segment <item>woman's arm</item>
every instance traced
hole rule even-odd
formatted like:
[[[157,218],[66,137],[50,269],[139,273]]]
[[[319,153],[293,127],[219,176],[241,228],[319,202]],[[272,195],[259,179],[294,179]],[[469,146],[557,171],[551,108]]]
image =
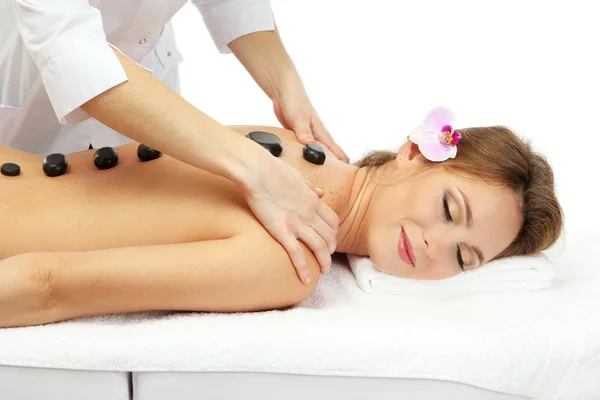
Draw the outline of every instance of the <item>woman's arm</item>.
[[[84,104],[82,108],[103,124],[139,142],[154,148],[178,160],[233,181],[240,188],[249,207],[260,222],[287,250],[301,277],[307,273],[306,259],[299,250],[302,241],[309,246],[321,261],[323,271],[329,270],[331,263],[331,254],[335,248],[335,236],[339,222],[336,214],[318,199],[316,188],[302,177],[297,171],[243,136],[220,124],[198,110],[180,96],[135,63],[119,53],[115,52],[127,73],[128,81],[105,92]],[[317,234],[315,240],[300,239],[309,227]],[[323,241],[328,246],[320,246]]]
[[[43,261],[35,254],[21,254],[0,260],[0,328],[41,324],[48,321],[48,301],[50,292],[48,274],[49,269],[44,266]]]
[[[177,310],[219,312],[233,312],[256,311],[283,308],[299,303],[313,293],[319,274],[318,264],[305,247],[304,249],[312,275],[312,284],[306,285],[300,282],[285,250],[265,232],[256,234],[257,229],[253,234],[245,234],[226,239],[190,243],[143,247],[119,248],[95,251],[38,254],[38,266],[43,266],[35,275],[44,277],[45,284],[39,286],[49,288],[45,312],[35,311],[12,316],[10,325],[0,321],[1,326],[34,325],[92,315],[158,310]]]

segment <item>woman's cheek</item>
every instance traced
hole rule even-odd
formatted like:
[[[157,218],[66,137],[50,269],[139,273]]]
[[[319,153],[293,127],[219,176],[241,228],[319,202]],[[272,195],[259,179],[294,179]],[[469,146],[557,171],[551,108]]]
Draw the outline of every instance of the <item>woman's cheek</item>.
[[[396,275],[399,273],[399,264],[394,258],[391,251],[390,247],[390,240],[378,240],[372,244],[371,253],[370,257],[372,262],[377,270],[391,274]]]

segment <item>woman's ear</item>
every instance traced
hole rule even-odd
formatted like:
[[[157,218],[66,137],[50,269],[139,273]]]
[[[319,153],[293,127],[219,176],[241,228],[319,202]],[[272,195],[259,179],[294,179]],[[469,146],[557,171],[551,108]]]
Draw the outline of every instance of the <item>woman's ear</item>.
[[[396,157],[396,161],[398,164],[407,163],[412,163],[416,162],[419,163],[423,161],[422,155],[418,147],[418,145],[409,140],[403,144],[400,148]]]
[[[418,147],[418,145],[410,141],[407,143],[410,143],[408,158],[408,161],[411,161],[417,157],[422,155]]]

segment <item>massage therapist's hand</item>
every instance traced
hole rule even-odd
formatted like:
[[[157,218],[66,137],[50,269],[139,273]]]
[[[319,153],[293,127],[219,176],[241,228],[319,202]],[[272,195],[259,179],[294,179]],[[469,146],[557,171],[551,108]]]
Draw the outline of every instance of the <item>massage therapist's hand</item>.
[[[258,179],[254,179],[252,184],[247,186],[246,193],[246,200],[255,215],[269,232],[287,251],[297,271],[299,277],[306,283],[310,282],[310,272],[299,240],[305,243],[308,248],[314,253],[323,274],[329,273],[331,265],[331,255],[336,249],[336,237],[339,221],[337,214],[328,207],[319,199],[320,191],[302,177],[300,173],[279,159],[272,157],[264,157],[255,168]]]
[[[349,158],[339,145],[335,142],[331,135],[321,120],[315,109],[312,105],[301,82],[291,82],[284,87],[279,95],[273,98],[273,105],[275,114],[282,126],[295,132],[299,141],[304,145],[317,141],[322,143],[333,152],[337,158],[347,163],[349,162]]]
[[[283,127],[294,131],[301,143],[308,144],[314,141],[319,141],[332,151],[336,157],[348,163],[349,158],[341,148],[337,145],[324,125],[310,101],[305,89],[301,78],[282,42],[277,29],[273,31],[263,31],[245,35],[227,45],[273,103],[275,114]]]

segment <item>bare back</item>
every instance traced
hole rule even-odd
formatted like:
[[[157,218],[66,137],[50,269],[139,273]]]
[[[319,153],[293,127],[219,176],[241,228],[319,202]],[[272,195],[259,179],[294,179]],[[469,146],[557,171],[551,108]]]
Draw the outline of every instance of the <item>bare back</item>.
[[[244,231],[262,227],[252,214],[238,188],[230,181],[182,163],[165,155],[153,161],[142,162],[137,159],[137,142],[117,148],[120,164],[108,170],[98,170],[93,163],[94,150],[68,155],[69,167],[66,174],[51,179],[42,172],[42,156],[26,154],[6,147],[0,147],[0,163],[13,162],[21,166],[21,175],[17,177],[0,176],[0,244],[0,259],[23,253],[46,251],[81,251],[123,247],[182,243],[229,238]],[[233,128],[242,135],[257,129],[274,133],[283,141],[284,150],[280,158],[298,170],[306,179],[325,190],[324,202],[330,205],[341,182],[335,180],[340,162],[326,148],[327,162],[321,166],[310,164],[302,158],[302,146],[292,132],[277,128],[242,126]]]

